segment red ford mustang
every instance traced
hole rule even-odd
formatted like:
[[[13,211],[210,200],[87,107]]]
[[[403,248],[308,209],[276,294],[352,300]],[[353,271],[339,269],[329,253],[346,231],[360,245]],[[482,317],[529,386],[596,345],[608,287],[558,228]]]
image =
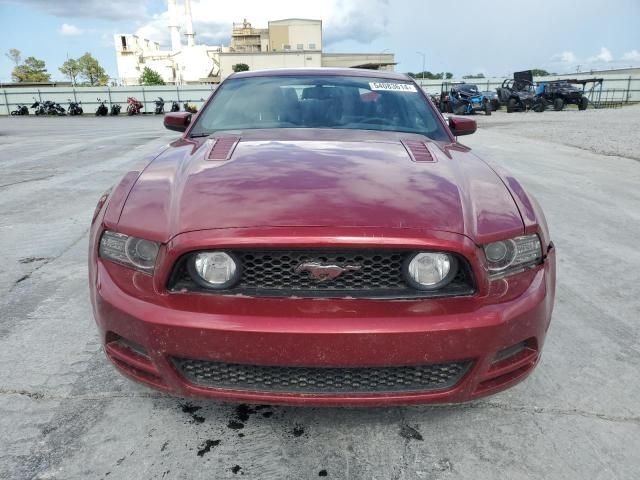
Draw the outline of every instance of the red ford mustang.
[[[97,205],[91,229],[89,264],[92,305],[108,359],[127,377],[178,396],[279,404],[334,405],[378,405],[467,401],[508,388],[525,378],[537,364],[551,317],[555,288],[555,255],[541,208],[512,176],[500,174],[455,139],[475,131],[475,121],[454,116],[445,121],[413,80],[395,73],[348,69],[298,69],[237,73],[223,82],[196,116],[186,112],[166,114],[165,126],[184,135],[128,174]]]

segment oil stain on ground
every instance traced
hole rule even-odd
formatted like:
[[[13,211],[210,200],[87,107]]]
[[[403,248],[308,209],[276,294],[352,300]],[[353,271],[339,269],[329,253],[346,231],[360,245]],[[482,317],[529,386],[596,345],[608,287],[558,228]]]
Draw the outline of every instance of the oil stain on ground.
[[[197,424],[203,423],[206,419],[202,416],[195,413],[202,409],[202,407],[194,405],[188,402],[187,403],[179,404],[183,412],[191,415],[192,423],[199,423]]]
[[[259,405],[251,406],[247,404],[241,404],[235,407],[232,417],[227,424],[227,427],[233,430],[239,430],[244,428],[246,423],[251,417],[251,416],[261,412],[263,417],[268,418],[272,416],[274,412],[270,408],[268,405]]]
[[[297,438],[303,436],[305,433],[304,427],[300,424],[295,424],[294,427],[291,432],[292,436]]]
[[[419,431],[414,428],[407,425],[402,425],[399,432],[400,436],[406,439],[410,440],[414,440],[423,441],[423,437]]]
[[[203,456],[221,443],[221,440],[207,440],[201,444],[198,450],[197,455],[201,457]]]

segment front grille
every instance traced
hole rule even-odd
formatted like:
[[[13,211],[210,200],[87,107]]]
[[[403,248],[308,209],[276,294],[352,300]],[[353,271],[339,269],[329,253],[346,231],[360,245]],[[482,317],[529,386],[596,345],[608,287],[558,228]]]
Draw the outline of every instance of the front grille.
[[[413,366],[391,367],[327,368],[262,366],[223,363],[201,360],[173,358],[173,361],[180,373],[190,382],[197,385],[212,388],[262,392],[334,394],[382,393],[401,392],[421,392],[451,388],[460,380],[469,369],[471,362],[459,362]]]
[[[459,270],[454,280],[438,291],[424,291],[413,288],[405,281],[403,264],[416,252],[406,251],[376,250],[353,250],[336,251],[284,250],[254,250],[232,251],[240,265],[241,275],[237,284],[229,289],[215,292],[230,294],[244,294],[252,296],[350,297],[383,298],[402,298],[471,295],[474,291],[470,268],[464,259],[458,258]],[[345,271],[336,278],[322,282],[312,279],[307,272],[296,273],[296,267],[306,262],[319,262],[323,264],[352,265],[359,266],[357,270]],[[208,291],[196,283],[191,277],[186,266],[190,255],[185,255],[177,262],[167,288],[172,291]]]

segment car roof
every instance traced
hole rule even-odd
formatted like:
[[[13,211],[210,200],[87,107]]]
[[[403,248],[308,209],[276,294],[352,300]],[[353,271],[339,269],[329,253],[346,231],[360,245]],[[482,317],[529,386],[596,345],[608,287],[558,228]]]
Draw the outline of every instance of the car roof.
[[[338,76],[346,76],[371,77],[394,80],[411,80],[411,78],[404,74],[388,71],[364,69],[352,68],[329,68],[302,67],[298,68],[291,68],[271,69],[248,71],[240,72],[232,74],[229,78],[241,78],[271,76],[317,76],[321,75]]]

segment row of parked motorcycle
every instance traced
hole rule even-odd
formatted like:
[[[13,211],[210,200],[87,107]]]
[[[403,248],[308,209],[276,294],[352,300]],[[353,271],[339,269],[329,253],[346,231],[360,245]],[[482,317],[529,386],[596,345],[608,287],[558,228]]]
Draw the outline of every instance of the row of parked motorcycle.
[[[84,112],[80,102],[75,102],[68,98],[68,108],[66,109],[58,103],[49,100],[39,101],[34,96],[34,102],[30,108],[34,110],[35,115],[49,115],[62,116],[69,115],[73,116],[82,115]],[[95,116],[116,116],[120,114],[122,107],[118,104],[112,104],[109,109],[104,100],[97,98],[99,104],[95,111]],[[126,113],[130,116],[142,114],[143,105],[140,101],[133,97],[128,97]],[[13,116],[30,115],[29,108],[25,105],[19,104],[16,109],[9,113]],[[161,96],[155,102],[154,114],[164,114],[165,101]],[[183,106],[184,110],[193,113],[197,112],[197,108],[187,100]],[[170,111],[175,112],[180,111],[180,105],[178,101],[172,101]]]

